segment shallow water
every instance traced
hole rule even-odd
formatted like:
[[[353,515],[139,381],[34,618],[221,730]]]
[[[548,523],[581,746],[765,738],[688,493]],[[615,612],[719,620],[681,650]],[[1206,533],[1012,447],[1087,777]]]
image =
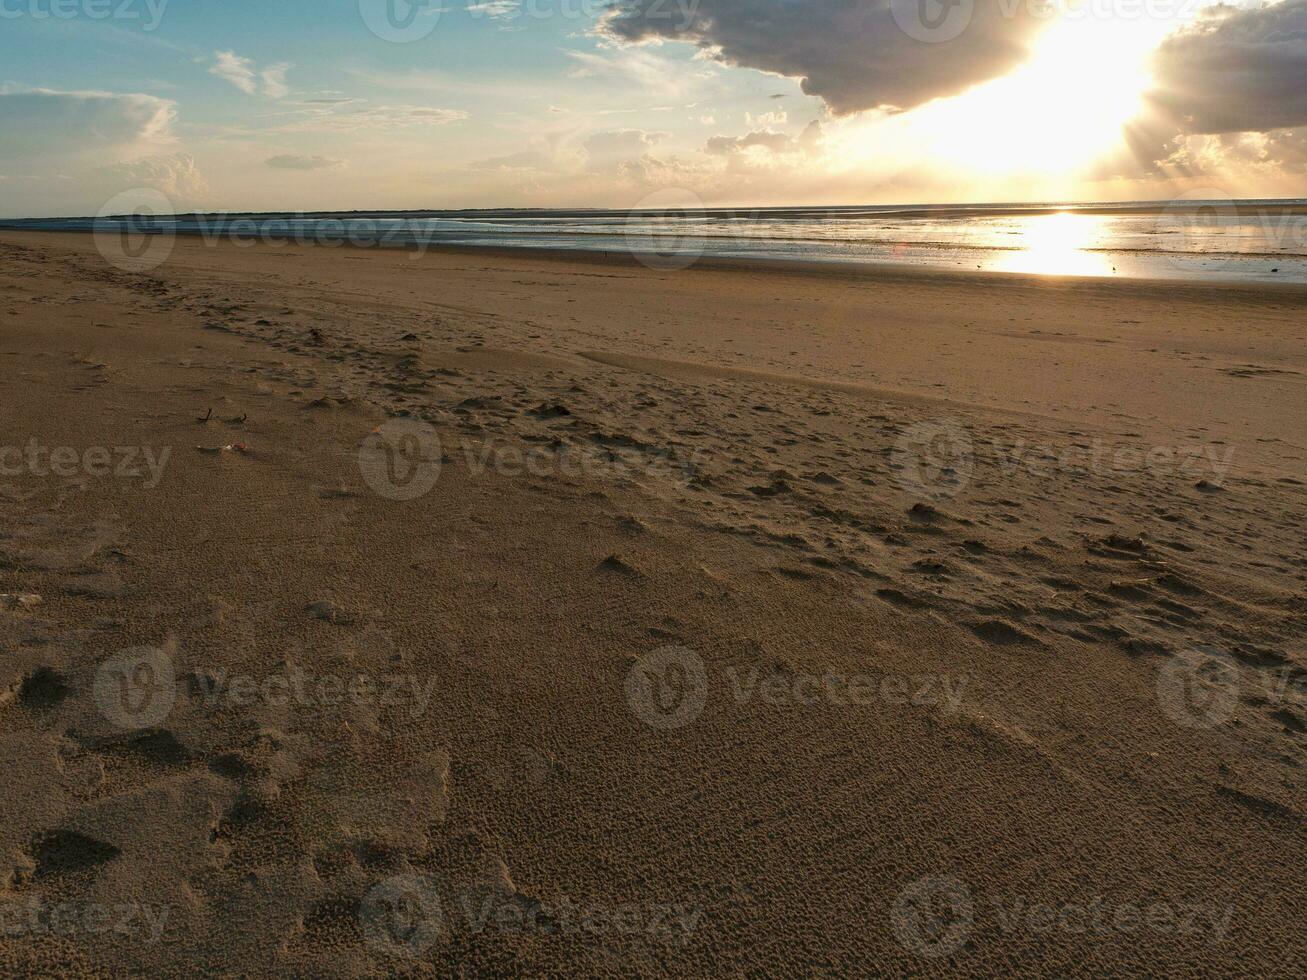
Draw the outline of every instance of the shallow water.
[[[132,228],[242,241],[423,247],[459,245],[634,252],[661,266],[689,265],[697,256],[882,263],[1034,274],[1112,277],[1307,282],[1307,201],[1178,202],[1128,204],[929,206],[809,209],[669,210],[658,212],[546,211],[411,212],[271,215],[192,215],[159,217],[42,219],[5,225],[51,230],[129,232]]]

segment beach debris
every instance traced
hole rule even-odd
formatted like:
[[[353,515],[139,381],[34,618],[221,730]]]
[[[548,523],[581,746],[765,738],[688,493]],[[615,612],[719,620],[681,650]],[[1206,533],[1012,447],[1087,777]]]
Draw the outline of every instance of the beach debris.
[[[1201,492],[1208,493],[1216,493],[1221,492],[1223,488],[1216,484],[1210,482],[1204,479],[1199,481],[1195,484],[1195,488]]]
[[[31,608],[43,602],[41,595],[24,593],[5,593],[0,595],[0,608],[8,609]]]
[[[205,424],[212,420],[213,414],[213,410],[210,406],[205,416],[196,418],[197,424]]]
[[[241,414],[241,415],[226,419],[223,421],[229,425],[241,425],[248,421],[248,414]]]
[[[196,450],[202,453],[215,455],[225,452],[236,452],[244,454],[249,452],[248,447],[242,443],[234,443],[223,446],[212,447],[204,446],[197,446]]]
[[[309,333],[311,342],[318,344],[322,344],[325,338],[322,332],[319,328],[315,327],[310,329]]]

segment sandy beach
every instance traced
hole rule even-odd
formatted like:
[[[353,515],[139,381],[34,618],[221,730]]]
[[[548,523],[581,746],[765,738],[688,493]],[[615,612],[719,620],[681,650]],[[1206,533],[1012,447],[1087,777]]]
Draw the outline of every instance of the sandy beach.
[[[896,269],[705,263],[670,271],[618,257],[249,245],[178,238],[166,263],[143,272],[106,263],[90,235],[0,232],[0,671],[0,974],[317,976],[1300,975],[1307,970],[1307,771],[1307,287],[1057,279]]]

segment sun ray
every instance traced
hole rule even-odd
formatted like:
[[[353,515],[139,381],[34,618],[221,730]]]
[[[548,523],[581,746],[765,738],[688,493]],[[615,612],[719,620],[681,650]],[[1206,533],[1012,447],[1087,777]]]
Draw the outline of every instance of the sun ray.
[[[1068,8],[1037,37],[1027,61],[1010,74],[899,116],[869,117],[850,126],[845,138],[847,160],[871,165],[889,144],[898,147],[901,158],[915,159],[921,173],[966,175],[972,188],[990,183],[1010,187],[1013,180],[1030,179],[1043,193],[1059,194],[1079,186],[1095,164],[1113,156],[1131,154],[1130,125],[1148,114],[1147,94],[1152,85],[1148,62],[1162,40],[1186,21],[1181,17],[1112,17],[1100,8]]]

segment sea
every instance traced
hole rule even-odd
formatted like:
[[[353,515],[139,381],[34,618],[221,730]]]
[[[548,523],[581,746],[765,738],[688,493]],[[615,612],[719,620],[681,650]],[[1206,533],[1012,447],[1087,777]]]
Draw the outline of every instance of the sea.
[[[521,248],[633,254],[658,269],[686,268],[701,258],[886,265],[1049,276],[1307,283],[1307,199],[1217,201],[1180,199],[1171,201],[757,208],[737,209],[678,206],[638,210],[496,210],[276,213],[153,214],[143,207],[132,213],[87,217],[0,220],[0,227],[142,236],[176,235],[249,244],[395,247],[420,252],[433,247]]]

